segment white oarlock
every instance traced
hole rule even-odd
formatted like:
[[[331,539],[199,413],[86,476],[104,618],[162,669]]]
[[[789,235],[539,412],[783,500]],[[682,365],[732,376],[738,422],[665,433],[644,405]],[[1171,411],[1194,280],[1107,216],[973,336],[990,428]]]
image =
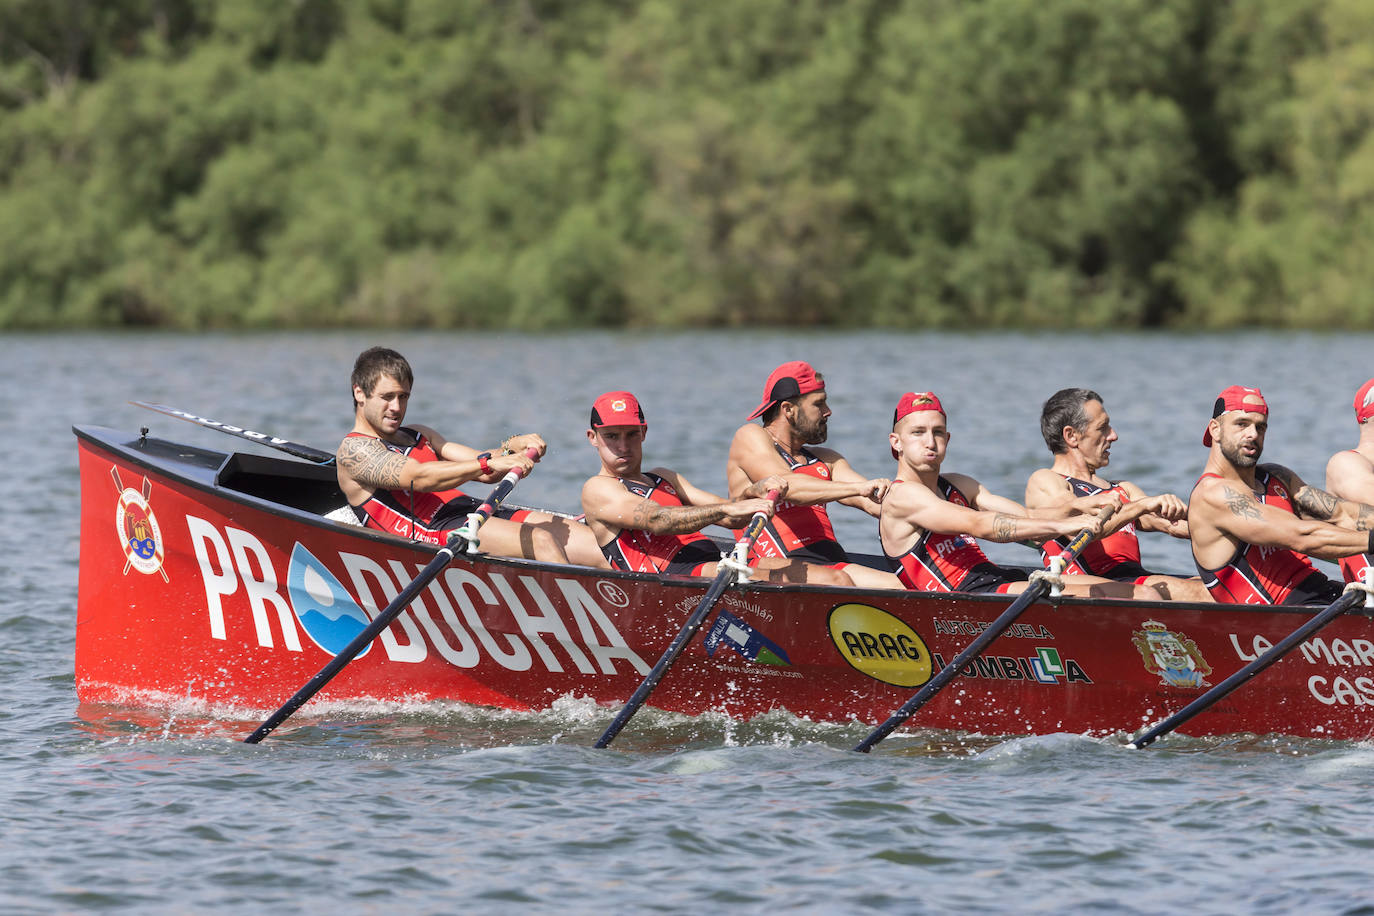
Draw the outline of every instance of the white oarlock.
[[[1029,582],[1044,581],[1049,585],[1049,598],[1059,598],[1063,595],[1064,581],[1062,576],[1066,563],[1062,556],[1051,557],[1048,570],[1038,570],[1031,573],[1029,577]]]
[[[734,571],[737,582],[747,582],[751,580],[752,570],[747,561],[747,552],[742,557],[740,551],[736,550],[730,552],[722,553],[718,566],[718,571],[722,568]]]
[[[464,525],[454,533],[464,538],[466,542],[466,553],[473,555],[479,553],[479,539],[478,532],[484,520],[483,516],[475,512],[469,514]]]
[[[1346,584],[1344,592],[1359,591],[1364,592],[1364,608],[1374,608],[1374,566],[1367,566],[1363,571],[1362,581],[1355,581]]]

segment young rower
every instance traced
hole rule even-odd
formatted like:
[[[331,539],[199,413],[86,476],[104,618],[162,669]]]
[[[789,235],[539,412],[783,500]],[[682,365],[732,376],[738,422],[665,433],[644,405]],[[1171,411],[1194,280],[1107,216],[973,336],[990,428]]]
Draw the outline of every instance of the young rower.
[[[1189,499],[1189,519],[1193,556],[1201,577],[1217,602],[1253,604],[1326,605],[1339,598],[1343,587],[1316,570],[1305,554],[1333,561],[1374,550],[1374,506],[1342,498],[1307,484],[1290,469],[1276,464],[1259,464],[1268,428],[1268,406],[1259,389],[1231,385],[1217,397],[1202,442],[1211,449],[1204,471]]]
[[[1100,470],[1109,464],[1111,445],[1119,439],[1099,394],[1086,388],[1066,388],[1055,393],[1042,405],[1041,433],[1053,457],[1052,466],[1034,471],[1027,483],[1024,502],[1029,509],[1048,508],[1070,503],[1078,497],[1116,492],[1125,505],[1108,520],[1099,539],[1088,544],[1066,571],[1081,573],[1155,587],[1167,599],[1205,602],[1213,600],[1199,578],[1183,578],[1152,573],[1142,566],[1137,530],[1162,532],[1181,539],[1188,539],[1187,505],[1171,492],[1148,497],[1140,487],[1128,480],[1110,481],[1100,475]],[[1042,544],[1042,559],[1047,565],[1051,557],[1062,554],[1071,538],[1059,536]]]
[[[890,481],[884,478],[865,478],[853,469],[843,456],[833,449],[810,447],[826,441],[829,410],[823,376],[804,361],[792,361],[775,368],[764,385],[762,402],[747,419],[761,418],[762,426],[749,422],[735,431],[726,468],[730,495],[738,497],[765,477],[778,476],[788,481],[788,495],[753,546],[750,556],[787,557],[828,565],[847,574],[861,588],[901,588],[900,582],[890,573],[853,562],[837,540],[827,509],[828,502],[839,502],[877,517]]]
[[[1369,379],[1357,390],[1354,400],[1355,419],[1359,427],[1359,441],[1354,449],[1342,450],[1331,457],[1326,468],[1326,489],[1335,497],[1374,505],[1374,422],[1370,422],[1374,417],[1374,379]],[[1346,582],[1361,580],[1366,567],[1374,564],[1374,550],[1341,558],[1339,563]]]
[[[403,427],[413,383],[413,372],[407,360],[394,350],[375,346],[361,353],[355,362],[351,381],[356,424],[339,446],[336,455],[338,482],[362,524],[408,538],[442,544],[451,529],[461,527],[480,501],[457,488],[468,482],[495,483],[514,467],[529,472],[535,463],[524,452],[533,447],[541,458],[547,449],[543,439],[535,433],[508,436],[498,448],[481,451],[447,439],[426,426]],[[587,526],[545,513],[501,508],[480,530],[481,549],[488,554],[607,568]]]
[[[735,499],[725,499],[696,487],[681,474],[661,466],[645,473],[642,469],[642,448],[648,425],[636,397],[626,390],[604,393],[593,404],[586,439],[597,452],[602,468],[583,485],[581,500],[587,523],[605,557],[615,569],[680,575],[711,576],[716,573],[722,550],[700,530],[711,523],[742,529],[758,511],[772,516],[774,504],[763,497],[772,489],[785,496],[789,485],[779,476],[769,476],[748,487]],[[755,564],[761,578],[771,581],[850,586],[853,581],[842,572],[785,558],[763,558]]]
[[[883,504],[879,524],[881,544],[893,568],[907,589],[928,591],[1018,594],[1027,587],[1027,572],[993,565],[973,538],[1005,543],[1075,535],[1084,529],[1100,534],[1102,522],[1094,513],[1106,506],[1120,506],[1120,497],[1113,493],[1096,494],[1029,511],[1014,501],[992,493],[978,481],[964,474],[941,473],[950,438],[945,411],[937,395],[929,392],[907,392],[896,404],[889,441],[898,469]],[[1065,594],[1082,597],[1139,598],[1156,600],[1160,597],[1154,588],[1078,574],[1066,576]]]

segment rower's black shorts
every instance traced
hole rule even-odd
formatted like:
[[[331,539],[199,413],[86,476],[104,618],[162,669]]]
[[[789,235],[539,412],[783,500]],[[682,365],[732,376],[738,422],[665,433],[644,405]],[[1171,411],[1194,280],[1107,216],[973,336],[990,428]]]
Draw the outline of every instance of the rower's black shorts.
[[[1344,593],[1344,583],[1332,580],[1320,572],[1311,575],[1298,584],[1284,601],[1284,605],[1315,605],[1324,606],[1333,603]]]

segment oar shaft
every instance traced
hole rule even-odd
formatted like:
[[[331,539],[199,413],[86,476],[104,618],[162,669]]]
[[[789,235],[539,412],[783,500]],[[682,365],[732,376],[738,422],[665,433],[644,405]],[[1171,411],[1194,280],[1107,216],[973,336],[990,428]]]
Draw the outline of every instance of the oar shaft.
[[[733,584],[738,573],[736,568],[723,562],[708,590],[656,664],[594,745],[598,750],[607,747],[637,712],[702,625],[706,616],[728,587]],[[754,514],[734,550],[736,555],[745,555],[767,521],[767,516],[763,511]],[[769,491],[767,498],[771,502],[777,499],[777,491]]]
[[[476,524],[451,534],[446,543],[435,556],[399,594],[342,650],[284,704],[245,739],[244,743],[257,744],[307,702],[330,681],[404,610],[412,603],[421,591],[451,563],[460,544],[466,535],[474,535],[477,527],[494,513],[522,476],[523,468],[512,468],[504,477],[474,514],[479,517]],[[533,460],[539,453],[532,448],[525,453]]]
[[[1298,645],[1363,599],[1362,593],[1352,591],[1345,594],[1255,659],[1191,702],[1181,710],[1135,738],[1128,746],[1137,749],[1145,747],[1164,735],[1174,730],[1198,714],[1223,699],[1246,682],[1273,664]]]
[[[243,741],[252,744],[258,743],[307,702],[335,676],[409,605],[452,560],[458,538],[454,538],[441,550],[382,612],[342,650],[273,714]]]
[[[914,695],[855,747],[855,751],[865,753],[904,723],[950,682],[964,666],[1002,635],[1031,604],[1042,597],[1050,589],[1043,579],[1038,579],[1029,585],[999,617]],[[1070,542],[1063,554],[1067,563],[1071,563],[1094,536],[1092,529],[1082,529]],[[1098,514],[1103,521],[1114,509],[1108,506]]]
[[[320,464],[332,464],[335,460],[335,455],[331,453],[305,445],[204,417],[170,406],[135,400],[128,403],[222,432]]]

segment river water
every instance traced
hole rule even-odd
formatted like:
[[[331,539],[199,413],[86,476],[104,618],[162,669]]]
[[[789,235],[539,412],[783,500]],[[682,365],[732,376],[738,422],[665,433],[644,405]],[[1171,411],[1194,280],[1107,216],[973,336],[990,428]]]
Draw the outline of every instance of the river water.
[[[571,510],[596,461],[583,436],[591,400],[604,389],[634,389],[649,415],[646,463],[673,466],[705,489],[721,490],[728,437],[757,402],[765,375],[782,360],[805,358],[826,374],[833,414],[830,443],[870,476],[892,472],[885,435],[898,394],[933,388],[947,406],[953,438],[947,465],[1019,500],[1028,473],[1048,460],[1037,430],[1039,403],[1057,388],[1078,384],[1101,391],[1120,435],[1109,474],[1185,496],[1206,457],[1199,440],[1217,391],[1234,382],[1262,387],[1272,408],[1267,457],[1320,484],[1328,455],[1355,442],[1351,395],[1374,370],[1370,335],[950,335],[752,331],[687,335],[565,334],[20,335],[0,338],[12,439],[0,492],[5,523],[0,531],[0,792],[0,913],[378,913],[676,911],[805,912],[1374,912],[1368,865],[1373,847],[1374,745],[1253,736],[1206,740],[1172,736],[1145,752],[1075,735],[1016,738],[923,731],[895,735],[868,756],[848,752],[868,727],[815,724],[777,713],[748,723],[643,712],[607,752],[589,748],[612,713],[571,700],[541,714],[514,714],[452,704],[358,710],[288,728],[256,747],[237,741],[256,724],[165,710],[79,706],[73,683],[79,501],[74,422],[136,428],[228,451],[240,441],[126,405],[145,398],[331,450],[351,421],[347,375],[360,348],[382,342],[406,352],[418,372],[410,416],[478,446],[524,430],[543,433],[551,454],[519,489],[519,501]],[[875,522],[843,507],[832,513],[850,549],[876,551]],[[1144,545],[1146,565],[1189,572],[1187,546],[1156,535]],[[995,545],[993,559],[1033,562],[1025,547]]]

